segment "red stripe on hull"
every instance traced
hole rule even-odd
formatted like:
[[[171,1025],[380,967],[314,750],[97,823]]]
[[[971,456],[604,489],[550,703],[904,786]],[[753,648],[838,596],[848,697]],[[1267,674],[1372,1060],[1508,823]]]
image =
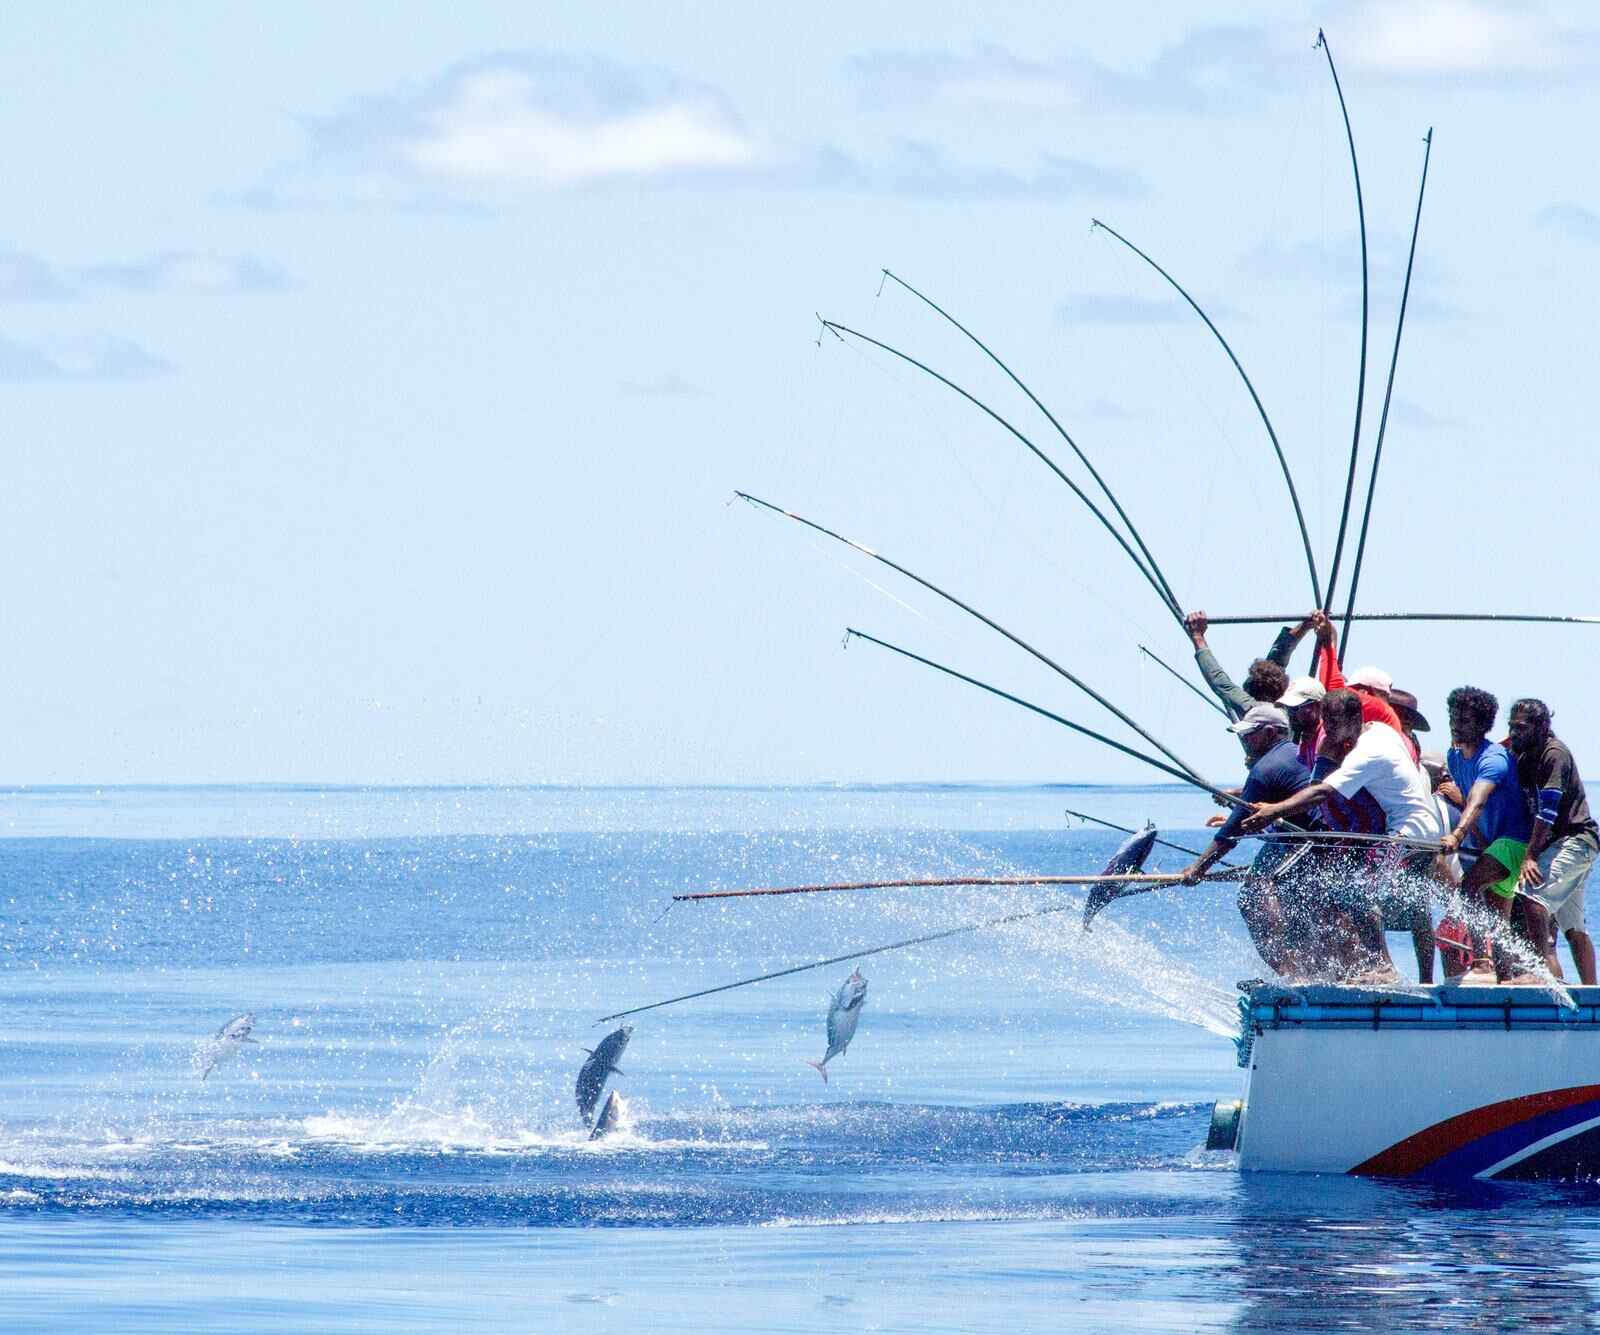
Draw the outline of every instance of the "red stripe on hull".
[[[1568,1108],[1580,1103],[1600,1098],[1600,1085],[1589,1085],[1543,1092],[1484,1106],[1437,1123],[1391,1146],[1349,1170],[1352,1175],[1404,1177],[1419,1173],[1441,1158],[1480,1138],[1534,1117]]]

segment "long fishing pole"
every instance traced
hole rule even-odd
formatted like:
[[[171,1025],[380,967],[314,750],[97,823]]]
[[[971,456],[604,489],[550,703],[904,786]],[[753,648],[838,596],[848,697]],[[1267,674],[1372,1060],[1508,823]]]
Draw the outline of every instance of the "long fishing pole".
[[[847,628],[846,641],[853,637],[867,641],[1000,697],[1102,743],[1193,786],[1198,786],[1209,792],[1218,792],[1196,777],[1151,756],[994,686],[896,645],[855,629]]]
[[[1291,470],[1265,408],[1255,388],[1231,346],[1211,319],[1190,294],[1171,274],[1146,253],[1110,226],[1098,219],[1092,219],[1092,229],[1102,229],[1143,260],[1167,281],[1199,316],[1220,344],[1243,381],[1265,427],[1278,460],[1290,497],[1299,529],[1313,592],[1313,601],[1321,606],[1322,595],[1306,523]]]
[[[1182,609],[1170,584],[1141,535],[1100,473],[1055,416],[1033,392],[991,348],[936,302],[885,267],[882,271],[885,278],[893,281],[924,303],[976,345],[1030,399],[1079,458],[1134,539],[1153,573],[1165,591],[1170,605]]]
[[[861,332],[819,316],[823,327],[841,337],[847,335],[876,347],[897,357],[931,376],[976,406],[1014,436],[1052,470],[1073,491],[1124,551],[1180,625],[1183,619],[1183,611],[1169,591],[1162,586],[1122,534],[1084,491],[1064,473],[1054,460],[1021,431],[988,405],[942,374],[913,357],[888,344]]]
[[[1063,808],[1067,815],[1103,826],[1109,829],[1130,835],[1140,833],[1134,829],[1085,813],[1069,808]],[[1201,852],[1158,837],[1154,842],[1164,847],[1195,857],[1202,856]],[[1217,864],[1223,867],[1232,867],[1237,865],[1224,862]]]
[[[1174,668],[1145,646],[1141,644],[1137,646],[1140,652],[1152,660],[1175,679],[1198,697],[1202,702],[1222,715],[1226,719],[1230,718],[1225,709],[1212,697],[1208,695]]]
[[[604,1023],[691,1000],[799,973],[978,931],[1045,916],[1078,910],[1080,905],[1073,903],[1052,906],[1042,909],[1014,913],[906,939],[859,951],[851,952],[690,993],[600,1017],[595,1023]]]
[[[1349,592],[1339,642],[1339,661],[1342,666],[1348,646],[1349,633],[1364,556],[1390,407],[1417,245],[1421,214],[1431,153],[1432,127],[1423,140],[1426,147],[1394,342],[1368,486],[1356,552],[1352,566]]]
[[[1225,804],[1237,807],[1250,807],[1239,795],[1216,787],[1195,776],[1186,775],[1156,759],[1095,732],[1009,693],[941,664],[864,632],[848,628],[845,639],[859,638],[970,684],[1100,741],[1209,793]],[[1341,842],[1400,846],[1423,851],[1439,851],[1438,843],[1387,835],[1346,832],[1305,831],[1283,823],[1265,831],[1237,836],[1272,841],[1299,840],[1328,840]]]
[[[1167,885],[1183,882],[1181,873],[1120,873],[1115,874],[1045,875],[998,877],[981,876],[901,879],[707,891],[673,895],[672,902],[682,902],[858,891],[863,890],[965,887],[1078,886],[1119,886],[1135,884]],[[1248,869],[1233,867],[1222,873],[1212,873],[1202,879],[1219,880],[1236,879],[1238,874]]]
[[[1043,653],[975,608],[901,565],[871,549],[821,525],[740,490],[735,495],[755,505],[792,520],[848,546],[906,576],[998,632],[1079,688],[1152,745],[1188,774],[1193,781],[1211,790],[1211,786],[1199,776],[1198,772],[1105,697]]]
[[[1331,611],[1346,534],[1358,459],[1363,410],[1368,348],[1369,298],[1368,251],[1363,199],[1358,162],[1349,115],[1329,45],[1323,31],[1319,29],[1316,45],[1324,50],[1337,93],[1349,145],[1357,201],[1362,263],[1362,319],[1357,391],[1349,466],[1338,531],[1323,609],[1324,613]]]
[[[1350,615],[1350,620],[1360,622],[1514,622],[1520,623],[1600,625],[1600,616],[1488,613],[1416,612],[1358,613]],[[1207,616],[1209,625],[1248,625],[1293,622],[1297,614],[1280,615]]]

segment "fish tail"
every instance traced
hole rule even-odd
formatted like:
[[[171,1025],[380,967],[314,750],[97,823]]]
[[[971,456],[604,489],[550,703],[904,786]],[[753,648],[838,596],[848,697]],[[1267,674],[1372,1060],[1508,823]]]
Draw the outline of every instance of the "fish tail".
[[[821,1062],[807,1061],[807,1064],[815,1068],[819,1073],[823,1079],[825,1084],[828,1083],[828,1076],[826,1068],[826,1058]]]

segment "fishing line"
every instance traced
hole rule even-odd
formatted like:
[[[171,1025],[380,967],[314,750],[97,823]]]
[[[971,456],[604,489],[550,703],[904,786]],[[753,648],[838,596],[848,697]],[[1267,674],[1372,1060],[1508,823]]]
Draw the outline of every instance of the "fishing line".
[[[1081,911],[1081,904],[1071,903],[1009,914],[854,952],[850,952],[705,989],[600,1017],[595,1023],[600,1024],[770,980],[965,934],[1059,913]]]
[[[1142,644],[1137,646],[1139,653],[1160,667],[1175,680],[1185,687],[1210,708],[1216,711],[1231,722],[1231,719],[1227,712],[1215,699],[1189,680]]]
[[[948,638],[955,639],[954,630],[934,620],[918,608],[902,599],[874,581],[864,573],[833,553],[824,543],[821,538],[811,534],[811,546],[826,561],[853,576],[902,609],[910,613]]]
[[[1188,399],[1209,418],[1217,441],[1232,459],[1233,468],[1204,468],[1203,475],[1206,491],[1203,504],[1198,508],[1198,522],[1190,525],[1196,539],[1185,545],[1185,574],[1187,587],[1193,588],[1202,583],[1201,573],[1206,561],[1203,554],[1210,546],[1204,539],[1210,534],[1214,513],[1213,500],[1218,479],[1226,476],[1233,487],[1242,479],[1257,507],[1265,508],[1254,468],[1245,462],[1242,449],[1235,435],[1221,419],[1211,398],[1201,388],[1199,379],[1186,361],[1178,356],[1165,329],[1166,321],[1157,318],[1143,322],[1153,333],[1168,362],[1172,378],[1186,390]],[[1120,287],[1135,288],[1135,266],[1130,256],[1119,248],[1114,252],[1113,261],[1121,271]],[[1166,414],[1170,430],[1173,418],[1170,411]],[[1192,430],[1186,422],[1182,429]]]
[[[1091,815],[1068,808],[1064,808],[1065,813],[1069,816],[1098,824],[1110,829],[1130,835],[1140,833],[1135,830]],[[1171,842],[1157,836],[1154,842],[1167,848],[1195,857],[1203,856],[1200,852]],[[1216,865],[1231,869],[1239,868],[1239,864],[1220,862]]]

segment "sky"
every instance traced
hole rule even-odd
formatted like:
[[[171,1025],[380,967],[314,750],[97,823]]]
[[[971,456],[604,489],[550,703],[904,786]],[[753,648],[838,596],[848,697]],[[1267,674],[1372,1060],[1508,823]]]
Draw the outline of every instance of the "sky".
[[[991,6],[922,1],[856,7],[507,5],[9,6],[0,17],[8,87],[0,106],[11,184],[0,242],[0,685],[0,783],[802,783],[836,781],[1125,781],[1151,777],[1136,761],[842,632],[859,628],[1128,741],[1134,736],[1040,661],[894,571],[732,496],[740,488],[838,530],[963,598],[1097,689],[1204,774],[1236,781],[1241,757],[1217,716],[1143,657],[1140,644],[1192,674],[1187,640],[1081,500],[1006,428],[932,377],[861,339],[821,337],[818,313],[915,357],[991,407],[1086,489],[1093,483],[1054,428],[973,344],[879,271],[889,267],[985,340],[1050,409],[1115,492],[1185,606],[1238,615],[1305,611],[1311,585],[1283,478],[1250,397],[1216,341],[1155,273],[1090,221],[1101,218],[1171,271],[1222,329],[1260,393],[1293,472],[1324,581],[1338,528],[1358,381],[1362,291],[1354,189],[1337,99],[1316,32],[1327,28],[1359,152],[1371,276],[1361,478],[1377,432],[1428,128],[1435,139],[1359,604],[1367,610],[1596,613],[1591,329],[1600,291],[1600,195],[1590,139],[1600,116],[1600,20],[1589,7],[1446,0]],[[1444,693],[1461,683],[1547,699],[1582,765],[1600,752],[1600,717],[1586,688],[1600,628],[1357,626],[1347,666],[1376,662],[1417,695],[1444,745]],[[1214,647],[1237,672],[1270,640],[1271,628],[1217,630]]]

